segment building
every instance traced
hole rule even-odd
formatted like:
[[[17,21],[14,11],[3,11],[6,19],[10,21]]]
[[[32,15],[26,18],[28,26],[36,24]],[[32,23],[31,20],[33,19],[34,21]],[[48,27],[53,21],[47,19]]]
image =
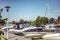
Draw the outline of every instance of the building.
[[[60,20],[55,19],[55,23],[58,24],[60,24]]]

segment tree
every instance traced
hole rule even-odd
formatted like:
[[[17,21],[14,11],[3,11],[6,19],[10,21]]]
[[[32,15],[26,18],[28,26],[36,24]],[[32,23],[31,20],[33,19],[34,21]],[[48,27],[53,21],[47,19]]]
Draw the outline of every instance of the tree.
[[[24,22],[24,20],[22,19],[20,19],[20,22]]]
[[[16,22],[14,21],[12,21],[12,24],[16,24]]]
[[[50,23],[54,23],[55,21],[55,19],[54,18],[50,18],[49,21]]]
[[[44,25],[48,23],[48,18],[46,17],[40,17],[38,16],[35,21],[35,25],[38,26]]]
[[[58,16],[58,20],[60,20],[60,16]]]
[[[41,20],[42,20],[41,24],[46,25],[48,22],[48,18],[46,17],[42,17]]]
[[[58,18],[57,23],[60,24],[60,16],[58,16]]]
[[[35,23],[35,21],[30,21],[28,22],[32,25],[30,26],[36,26]]]
[[[4,25],[5,23],[5,21],[1,19],[0,20],[0,24]]]
[[[2,18],[1,14],[0,16],[0,20]]]
[[[30,20],[29,23],[32,24],[34,22]]]
[[[2,31],[0,31],[0,37],[2,33],[4,36],[4,32]]]
[[[42,25],[41,24],[41,18],[38,16],[35,21],[35,25],[38,26]]]

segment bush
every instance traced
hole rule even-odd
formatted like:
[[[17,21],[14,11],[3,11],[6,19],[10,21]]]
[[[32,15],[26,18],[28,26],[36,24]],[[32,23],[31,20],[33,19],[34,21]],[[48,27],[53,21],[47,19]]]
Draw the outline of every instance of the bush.
[[[0,37],[2,33],[3,36],[4,34],[4,32],[2,31],[0,31]]]

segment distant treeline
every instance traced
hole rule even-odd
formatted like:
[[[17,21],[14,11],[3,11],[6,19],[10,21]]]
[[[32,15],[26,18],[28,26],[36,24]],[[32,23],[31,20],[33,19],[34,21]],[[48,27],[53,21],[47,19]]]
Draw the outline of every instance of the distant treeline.
[[[46,17],[42,17],[38,16],[34,21],[26,21],[28,20],[20,19],[19,23],[20,22],[28,22],[33,26],[38,26],[45,25],[51,23],[56,23],[54,24],[60,23],[60,16],[57,17],[57,19],[53,18],[50,18],[50,19]],[[12,24],[15,24],[19,22],[12,21]]]

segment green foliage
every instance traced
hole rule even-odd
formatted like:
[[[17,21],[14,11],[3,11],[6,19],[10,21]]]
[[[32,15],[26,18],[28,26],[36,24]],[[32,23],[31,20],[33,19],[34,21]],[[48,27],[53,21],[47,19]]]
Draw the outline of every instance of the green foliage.
[[[24,20],[22,19],[20,19],[20,22],[24,22]]]
[[[46,17],[40,17],[38,16],[35,21],[35,25],[38,26],[44,25],[48,23],[48,18]]]
[[[0,31],[0,37],[2,33],[4,36],[4,32],[2,31]]]
[[[45,25],[48,23],[48,18],[46,17],[42,17],[42,24]]]
[[[8,40],[2,36],[0,36],[0,40]]]
[[[29,23],[33,26],[37,26],[35,24],[35,21],[33,21]]]
[[[38,26],[42,25],[41,24],[41,18],[38,16],[35,21],[35,25]]]
[[[29,23],[33,26],[34,26],[34,21],[31,21],[30,19]]]
[[[54,18],[50,18],[49,21],[50,22],[54,23],[55,19]]]
[[[2,18],[1,14],[0,16],[0,20]]]
[[[16,24],[16,22],[14,21],[12,21],[12,24]]]
[[[0,20],[0,24],[4,25],[5,23],[5,21],[1,19]]]

